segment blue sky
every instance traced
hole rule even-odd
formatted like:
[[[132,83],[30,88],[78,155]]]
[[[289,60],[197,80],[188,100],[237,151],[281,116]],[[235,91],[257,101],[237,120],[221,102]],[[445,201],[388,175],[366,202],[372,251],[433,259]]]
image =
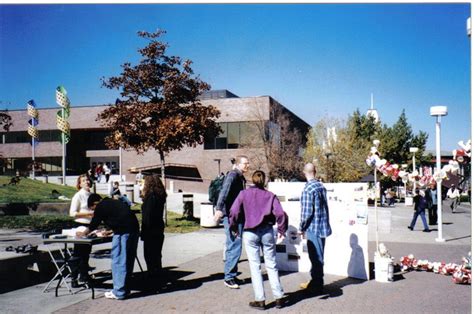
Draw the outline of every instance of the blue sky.
[[[138,30],[165,29],[168,33],[164,39],[171,45],[169,52],[193,60],[195,71],[215,89],[228,89],[240,96],[270,95],[312,124],[326,115],[344,118],[359,107],[364,113],[370,104],[370,93],[374,92],[375,104],[384,123],[392,124],[404,108],[415,130],[423,130],[429,133],[428,149],[434,149],[434,118],[429,117],[429,107],[433,105],[448,105],[449,114],[442,122],[442,149],[457,148],[457,141],[468,139],[470,131],[470,43],[466,33],[466,21],[470,11],[469,4],[340,4],[270,5],[173,5],[144,4],[138,5],[0,5],[0,98],[2,110],[9,101],[8,109],[24,108],[31,97],[42,107],[55,107],[54,89],[61,84],[66,87],[73,105],[90,105],[114,102],[117,93],[100,87],[100,78],[119,74],[122,62],[138,60],[137,48],[146,43],[135,35]]]

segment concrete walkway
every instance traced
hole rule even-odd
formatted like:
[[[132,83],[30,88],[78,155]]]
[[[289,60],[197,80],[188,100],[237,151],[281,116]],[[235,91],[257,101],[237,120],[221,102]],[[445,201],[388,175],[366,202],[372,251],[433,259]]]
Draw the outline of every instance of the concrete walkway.
[[[253,297],[248,264],[244,253],[238,269],[243,273],[239,276],[247,283],[235,291],[224,287],[222,280],[222,250],[224,239],[223,229],[209,229],[187,234],[167,234],[163,251],[163,263],[167,270],[166,275],[170,282],[157,294],[148,294],[139,290],[134,290],[131,298],[124,301],[115,301],[104,299],[99,291],[96,300],[90,300],[90,292],[85,291],[72,296],[63,291],[60,297],[55,298],[53,293],[42,293],[43,284],[3,294],[0,298],[3,313],[73,313],[99,312],[104,313],[179,313],[183,312],[200,313],[239,313],[251,311],[246,305]],[[327,294],[319,296],[306,296],[298,290],[299,283],[308,279],[308,273],[290,273],[282,274],[281,281],[290,298],[291,306],[280,311],[296,313],[332,312],[339,313],[379,313],[420,313],[424,312],[437,313],[471,313],[471,287],[453,284],[450,277],[424,272],[412,272],[398,275],[395,282],[384,284],[373,281],[363,281],[326,275]],[[445,211],[444,237],[448,240],[444,243],[435,243],[436,231],[429,233],[422,233],[421,221],[418,221],[414,232],[407,229],[413,213],[413,209],[398,205],[390,208],[379,208],[379,232],[380,242],[384,242],[397,261],[402,256],[412,253],[418,258],[459,263],[471,248],[471,213],[469,207],[462,205],[456,214]],[[369,257],[372,262],[375,247],[375,224],[373,212],[369,212]],[[110,269],[110,259],[91,259],[91,263],[99,270]],[[266,285],[268,300],[273,300],[266,280]],[[138,254],[144,264],[140,245]],[[136,264],[134,272],[139,272]]]

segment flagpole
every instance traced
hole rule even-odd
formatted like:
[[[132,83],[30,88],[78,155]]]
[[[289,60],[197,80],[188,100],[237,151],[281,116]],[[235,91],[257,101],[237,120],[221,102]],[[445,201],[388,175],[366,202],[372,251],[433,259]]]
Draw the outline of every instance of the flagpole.
[[[56,90],[56,102],[61,108],[57,113],[57,126],[61,133],[62,155],[62,184],[67,186],[66,181],[66,145],[70,139],[70,126],[67,120],[70,114],[70,102],[67,93],[66,89],[62,86],[58,86]]]
[[[62,162],[62,175],[63,185],[66,185],[66,146],[65,133],[63,132],[61,133],[62,141],[62,157],[63,155]],[[64,120],[65,118],[65,110],[66,109],[62,108],[62,116]]]
[[[35,180],[35,140],[36,139],[32,138],[32,179]]]

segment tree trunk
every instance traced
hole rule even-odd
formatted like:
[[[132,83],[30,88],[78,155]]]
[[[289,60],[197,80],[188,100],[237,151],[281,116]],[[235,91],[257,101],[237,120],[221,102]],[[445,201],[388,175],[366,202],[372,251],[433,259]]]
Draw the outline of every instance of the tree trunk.
[[[159,151],[161,167],[161,179],[166,191],[166,187],[165,170],[165,159],[164,152],[160,151]],[[164,209],[164,221],[166,227],[167,225],[167,202],[165,202]]]

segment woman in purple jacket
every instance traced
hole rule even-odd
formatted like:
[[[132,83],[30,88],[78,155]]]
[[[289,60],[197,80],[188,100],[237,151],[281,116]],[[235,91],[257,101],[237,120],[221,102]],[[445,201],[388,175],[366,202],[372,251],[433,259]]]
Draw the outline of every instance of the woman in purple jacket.
[[[261,247],[263,250],[265,264],[272,291],[277,308],[283,307],[283,299],[284,293],[280,283],[276,261],[276,250],[273,226],[276,222],[278,225],[278,236],[279,240],[283,240],[288,227],[288,219],[278,199],[275,195],[264,188],[265,184],[265,172],[257,170],[252,176],[253,186],[248,189],[241,191],[231,207],[229,221],[231,230],[237,230],[238,222],[244,222],[244,229],[242,237],[250,265],[252,283],[255,295],[255,301],[249,303],[250,307],[263,310],[265,307],[265,296],[262,276],[261,272],[260,251]]]

